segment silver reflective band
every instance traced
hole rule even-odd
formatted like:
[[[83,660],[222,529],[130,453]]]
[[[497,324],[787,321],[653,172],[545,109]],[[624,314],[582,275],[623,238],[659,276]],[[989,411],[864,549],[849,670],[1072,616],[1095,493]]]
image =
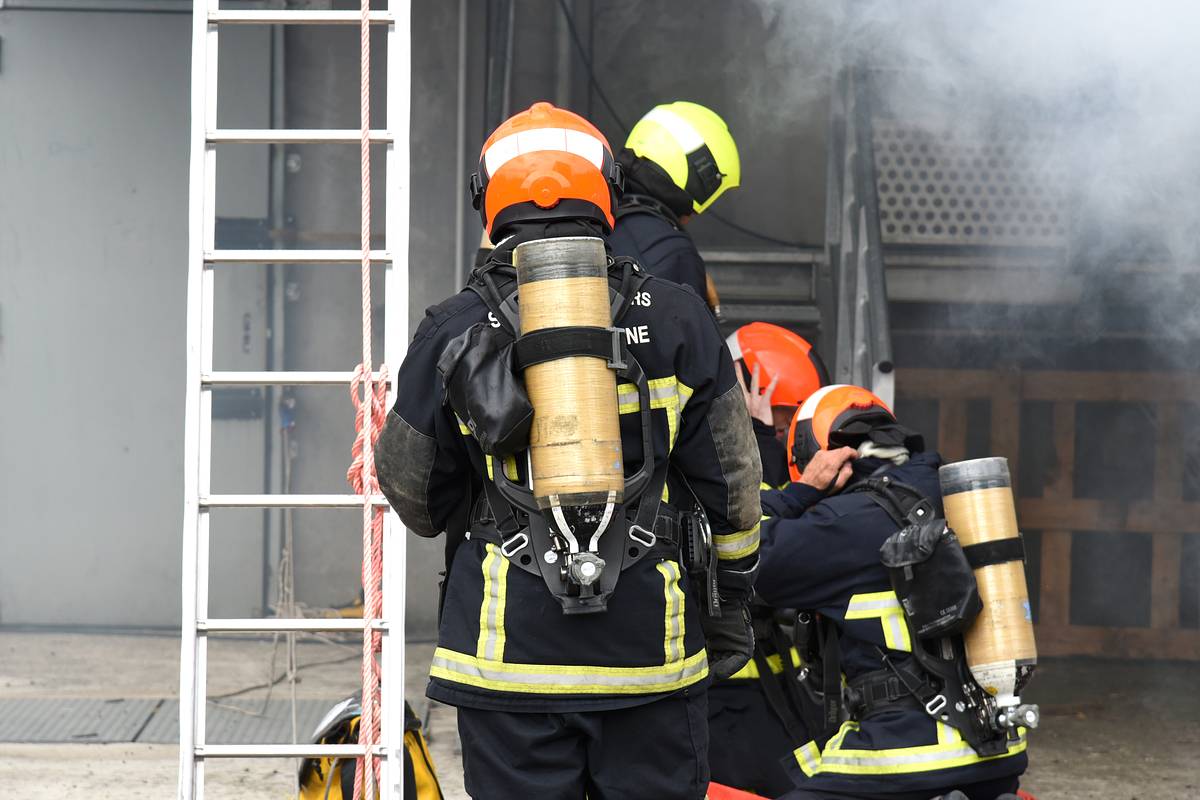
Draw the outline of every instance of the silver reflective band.
[[[888,599],[872,600],[855,600],[848,605],[847,612],[852,613],[868,611],[878,611],[895,610],[900,611],[901,607],[897,599],[894,596]]]
[[[461,679],[465,682],[503,690],[522,692],[543,692],[608,693],[631,689],[653,691],[686,685],[693,679],[698,680],[707,673],[707,655],[703,650],[686,659],[667,665],[640,667],[541,666],[534,664],[509,664],[476,658],[438,647],[431,664],[431,675],[451,680]]]

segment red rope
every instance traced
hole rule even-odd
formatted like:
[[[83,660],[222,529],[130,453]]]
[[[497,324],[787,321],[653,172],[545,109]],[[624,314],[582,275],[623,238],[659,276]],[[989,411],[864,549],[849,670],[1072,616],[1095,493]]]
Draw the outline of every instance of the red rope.
[[[373,497],[379,493],[374,464],[374,445],[385,418],[386,381],[383,368],[377,382],[372,375],[371,255],[371,230],[370,113],[370,0],[360,0],[360,171],[361,179],[360,218],[362,330],[362,361],[355,370],[350,389],[356,412],[357,437],[352,450],[353,459],[347,477],[356,492],[363,495],[362,568],[364,634],[362,654],[362,711],[359,728],[359,742],[365,749],[366,756],[357,760],[353,800],[375,800],[379,763],[371,751],[380,738],[379,702],[380,672],[376,654],[380,649],[381,635],[371,624],[381,616],[383,510],[373,505]]]
[[[356,438],[352,448],[352,461],[346,477],[355,492],[368,498],[364,519],[362,580],[364,592],[364,624],[382,617],[382,544],[384,513],[382,508],[370,505],[370,499],[380,492],[374,465],[373,447],[385,423],[387,411],[386,400],[387,373],[386,366],[381,367],[378,378],[374,380],[363,364],[359,364],[352,376],[350,392],[355,409]],[[359,742],[368,748],[380,739],[379,701],[380,669],[376,655],[381,651],[381,632],[373,629],[364,638],[362,670],[363,682],[362,716],[359,728]],[[371,758],[373,769],[364,771],[362,758],[358,760],[355,795],[360,800],[364,790],[372,800],[379,767],[377,759]]]

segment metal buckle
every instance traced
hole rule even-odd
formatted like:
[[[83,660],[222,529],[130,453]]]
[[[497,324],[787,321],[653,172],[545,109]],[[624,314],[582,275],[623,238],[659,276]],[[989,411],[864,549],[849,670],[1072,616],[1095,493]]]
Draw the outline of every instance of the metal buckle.
[[[529,543],[530,539],[527,533],[522,531],[505,540],[500,547],[502,554],[507,558],[512,558]]]
[[[939,715],[941,711],[947,706],[947,700],[944,695],[940,694],[933,698],[924,706],[926,711],[930,716],[935,717]]]
[[[608,367],[617,371],[625,370],[628,366],[628,362],[623,356],[625,352],[622,347],[622,338],[624,334],[623,329],[614,327],[609,329],[612,339],[612,353],[608,363]]]
[[[650,548],[654,546],[657,541],[656,535],[651,531],[649,531],[637,524],[632,524],[629,530],[629,537],[635,542],[646,548]],[[645,538],[641,538],[636,534],[643,534]]]

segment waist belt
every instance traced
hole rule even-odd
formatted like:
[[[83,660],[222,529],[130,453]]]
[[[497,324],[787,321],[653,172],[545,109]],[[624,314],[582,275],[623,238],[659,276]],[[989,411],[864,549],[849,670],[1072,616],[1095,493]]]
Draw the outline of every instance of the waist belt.
[[[927,711],[919,697],[933,690],[925,671],[910,659],[898,664],[894,664],[892,669],[880,669],[859,676],[849,681],[845,694],[847,709],[853,719],[860,720],[885,711],[898,709]]]
[[[646,553],[651,556],[666,557],[678,561],[681,538],[681,515],[677,510],[664,503],[660,503],[653,527],[654,543]],[[491,520],[481,519],[472,524],[468,537],[473,540],[487,542],[499,546],[502,552],[507,556],[505,548],[506,540]],[[627,536],[627,529],[618,530],[619,525],[614,522],[602,536]],[[631,520],[626,520],[625,528],[632,524]],[[524,568],[528,566],[514,561]]]

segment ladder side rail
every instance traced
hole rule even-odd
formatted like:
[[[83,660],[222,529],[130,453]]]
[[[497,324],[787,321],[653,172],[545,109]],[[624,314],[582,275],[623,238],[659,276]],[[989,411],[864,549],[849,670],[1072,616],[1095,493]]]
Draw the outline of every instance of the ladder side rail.
[[[862,251],[861,290],[865,300],[864,314],[865,318],[863,345],[866,353],[862,376],[866,385],[890,407],[894,407],[894,374],[885,266],[883,252],[873,140],[871,84],[869,73],[862,73],[855,85],[855,123],[858,156],[857,191],[861,205],[859,245]]]
[[[837,274],[843,247],[843,211],[842,207],[844,166],[845,109],[840,90],[842,82],[840,71],[834,70],[831,83],[829,118],[827,133],[824,259],[814,265],[814,293],[819,312],[819,328],[820,334],[819,351],[825,363],[836,369],[838,350],[838,288],[840,284]]]
[[[388,0],[388,9],[394,21],[387,27],[386,98],[386,128],[392,132],[392,141],[386,146],[385,243],[394,258],[384,266],[384,362],[392,379],[387,396],[390,409],[398,389],[396,378],[408,342],[410,269],[409,254],[411,70],[411,5],[409,0]],[[383,618],[391,624],[391,633],[382,639],[381,743],[388,749],[382,768],[381,798],[403,800],[403,760],[405,665],[406,574],[407,566],[406,530],[393,510],[386,508],[383,529]]]
[[[216,124],[217,31],[207,20],[217,0],[197,0],[193,7],[192,26],[187,308],[184,451],[184,502],[181,588],[180,763],[177,796],[182,800],[203,798],[203,762],[195,759],[196,745],[204,743],[207,643],[198,633],[197,621],[207,614],[209,515],[198,501],[208,490],[210,465],[211,393],[201,384],[200,375],[212,360],[212,275],[202,256],[215,245],[215,150],[206,141],[206,131]]]
[[[842,150],[841,208],[840,239],[837,263],[833,265],[837,309],[836,328],[836,356],[834,366],[834,383],[855,383],[854,361],[857,279],[856,261],[858,241],[857,210],[859,201],[856,192],[855,177],[857,153],[854,136],[852,98],[849,88],[853,85],[851,72],[847,70],[843,73],[837,90],[842,99],[844,112],[842,116],[843,134],[841,138]]]

